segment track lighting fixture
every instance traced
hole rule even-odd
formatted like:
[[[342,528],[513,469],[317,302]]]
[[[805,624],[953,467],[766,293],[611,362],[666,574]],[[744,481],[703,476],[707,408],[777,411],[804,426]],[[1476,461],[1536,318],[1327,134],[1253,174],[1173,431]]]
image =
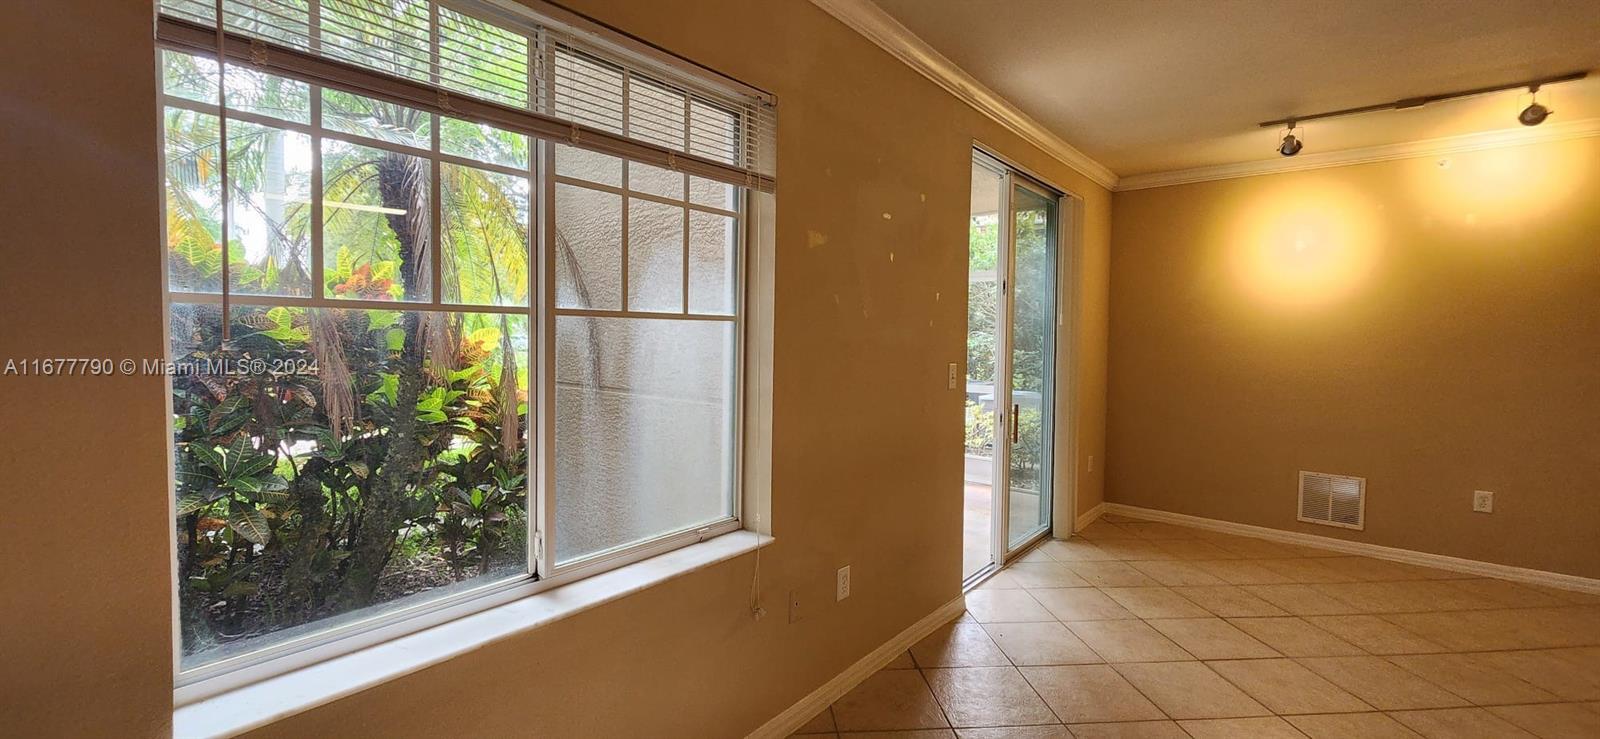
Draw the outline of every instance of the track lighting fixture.
[[[1529,86],[1529,91],[1533,98],[1532,102],[1519,113],[1518,120],[1523,126],[1537,126],[1546,120],[1553,112],[1537,101],[1537,94],[1541,85],[1534,84]]]
[[[1537,126],[1544,122],[1554,112],[1537,101],[1536,96],[1542,85],[1585,79],[1589,73],[1580,71],[1566,74],[1501,85],[1403,99],[1385,103],[1303,115],[1259,123],[1262,128],[1277,127],[1287,125],[1288,130],[1281,140],[1278,150],[1279,154],[1286,157],[1297,155],[1303,149],[1303,140],[1295,135],[1296,124],[1308,121],[1387,110],[1401,110],[1420,107],[1431,103],[1520,88],[1526,88],[1536,98],[1518,114],[1518,121],[1525,126]]]
[[[1294,135],[1296,123],[1293,119],[1288,122],[1288,131],[1284,136],[1278,148],[1278,153],[1285,157],[1292,157],[1299,153],[1303,147],[1303,142]]]

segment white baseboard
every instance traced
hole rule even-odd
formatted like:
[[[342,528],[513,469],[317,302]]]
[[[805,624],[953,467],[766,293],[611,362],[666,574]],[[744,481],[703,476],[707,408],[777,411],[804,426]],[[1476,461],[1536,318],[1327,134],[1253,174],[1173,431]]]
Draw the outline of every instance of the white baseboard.
[[[1115,503],[1104,503],[1104,513],[1113,513],[1153,521],[1185,525],[1215,531],[1323,549],[1457,572],[1592,593],[1600,593],[1600,580],[1572,575],[1454,557],[1449,556],[1232,522]]]
[[[748,735],[749,739],[783,739],[802,727],[808,721],[872,675],[892,662],[904,652],[938,628],[959,617],[965,608],[964,596],[960,596],[944,604],[868,654]]]
[[[1075,522],[1074,533],[1082,530],[1086,528],[1106,512],[1107,503],[1103,502],[1098,504],[1086,512],[1078,516]]]

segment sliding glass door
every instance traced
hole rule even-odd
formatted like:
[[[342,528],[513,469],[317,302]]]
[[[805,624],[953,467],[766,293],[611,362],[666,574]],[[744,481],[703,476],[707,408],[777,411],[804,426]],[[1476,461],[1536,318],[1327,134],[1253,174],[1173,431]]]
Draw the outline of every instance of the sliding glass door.
[[[968,337],[964,505],[964,577],[971,579],[1049,531],[1051,517],[1051,459],[1054,407],[1053,379],[1057,321],[1057,270],[1060,196],[985,154],[974,154],[969,240]]]
[[[1009,441],[1006,458],[1007,546],[1014,550],[1050,527],[1050,467],[1052,404],[1051,381],[1055,349],[1057,218],[1058,198],[1030,182],[1014,177],[1010,193],[1011,249],[1009,263],[1009,290],[1004,290],[1009,316],[1009,338],[1006,355],[1009,401]]]

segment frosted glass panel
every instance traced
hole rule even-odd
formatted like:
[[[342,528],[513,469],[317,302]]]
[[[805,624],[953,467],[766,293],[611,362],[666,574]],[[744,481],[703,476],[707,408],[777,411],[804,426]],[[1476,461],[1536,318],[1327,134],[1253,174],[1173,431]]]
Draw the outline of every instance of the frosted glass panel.
[[[555,412],[556,416],[555,541],[558,564],[728,517],[732,514],[732,443],[734,323],[725,321],[558,316],[557,325]]]
[[[557,185],[555,201],[557,308],[621,309],[622,229],[622,197],[617,195],[568,185]]]
[[[690,312],[727,315],[734,313],[736,274],[737,222],[734,218],[698,211],[691,211],[689,221],[689,292]]]
[[[629,273],[629,310],[680,312],[683,306],[683,250],[684,208],[633,198],[630,202],[628,255]]]

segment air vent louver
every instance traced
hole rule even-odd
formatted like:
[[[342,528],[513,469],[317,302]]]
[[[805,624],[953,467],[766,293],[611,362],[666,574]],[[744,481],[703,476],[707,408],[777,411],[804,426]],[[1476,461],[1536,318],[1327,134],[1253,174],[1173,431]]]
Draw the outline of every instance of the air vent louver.
[[[1364,528],[1364,502],[1365,478],[1301,471],[1299,477],[1299,521],[1360,530]]]

